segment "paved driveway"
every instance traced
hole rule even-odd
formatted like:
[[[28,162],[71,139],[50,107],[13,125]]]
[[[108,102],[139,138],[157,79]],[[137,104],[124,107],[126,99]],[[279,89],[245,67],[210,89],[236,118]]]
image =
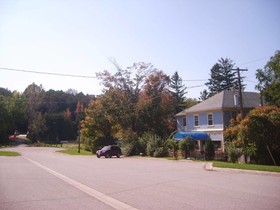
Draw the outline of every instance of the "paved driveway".
[[[0,157],[0,209],[162,209],[270,209],[280,209],[280,176],[260,175],[233,172],[207,171],[203,169],[204,163],[185,161],[171,161],[159,159],[143,158],[114,158],[108,159],[102,158],[98,159],[94,156],[71,156],[55,152],[56,148],[34,148],[23,147],[10,149],[18,151],[23,155],[18,157]]]

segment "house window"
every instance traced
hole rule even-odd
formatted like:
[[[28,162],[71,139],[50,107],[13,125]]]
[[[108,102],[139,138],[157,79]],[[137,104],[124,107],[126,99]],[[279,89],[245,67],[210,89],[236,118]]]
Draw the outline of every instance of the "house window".
[[[199,116],[198,115],[194,115],[194,126],[197,127],[199,126]]]
[[[208,126],[212,126],[213,124],[213,114],[212,113],[207,115],[208,121]]]
[[[213,141],[214,146],[215,150],[216,150],[221,148],[221,141]]]
[[[187,123],[186,118],[183,118],[183,126],[186,127],[187,125]]]

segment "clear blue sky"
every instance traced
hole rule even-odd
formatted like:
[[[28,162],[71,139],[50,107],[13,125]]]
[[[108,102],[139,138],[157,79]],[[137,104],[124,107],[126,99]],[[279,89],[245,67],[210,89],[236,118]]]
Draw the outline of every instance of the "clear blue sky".
[[[209,77],[211,67],[222,57],[228,57],[235,61],[236,65],[241,68],[248,68],[248,72],[243,73],[247,86],[246,91],[254,91],[256,69],[263,67],[276,50],[280,50],[280,0],[148,0],[40,0],[0,0],[0,67],[69,74],[92,75],[106,69],[114,73],[114,68],[108,58],[114,58],[123,67],[127,67],[138,61],[149,62],[169,75],[177,71],[183,80],[206,80],[204,81],[183,81],[187,87],[203,85]],[[42,84],[45,89],[66,90],[70,88],[90,94],[99,94],[102,88],[97,79],[88,79],[64,77],[0,70],[0,87],[22,92],[30,83]],[[189,88],[187,97],[198,98],[205,87]]]

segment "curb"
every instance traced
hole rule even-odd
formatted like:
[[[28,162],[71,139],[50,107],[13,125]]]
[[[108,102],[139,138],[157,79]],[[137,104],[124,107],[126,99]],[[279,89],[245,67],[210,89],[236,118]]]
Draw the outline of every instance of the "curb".
[[[274,172],[263,171],[249,170],[239,169],[227,168],[223,168],[213,167],[213,163],[209,162],[211,163],[207,163],[204,165],[204,169],[207,171],[219,171],[230,172],[243,173],[247,174],[262,175],[272,176],[276,176],[280,177],[280,173]]]
[[[209,162],[211,163],[207,163],[204,165],[204,169],[208,171],[214,171],[213,163]]]

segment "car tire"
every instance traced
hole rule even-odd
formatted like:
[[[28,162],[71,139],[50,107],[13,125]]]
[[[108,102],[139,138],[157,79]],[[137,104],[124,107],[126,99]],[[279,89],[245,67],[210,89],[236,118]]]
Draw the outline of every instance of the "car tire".
[[[120,158],[120,154],[115,155],[118,157],[116,158]]]
[[[105,158],[109,158],[110,157],[108,153],[107,155],[106,153]]]
[[[100,158],[99,154],[98,156],[97,154],[97,158]]]

